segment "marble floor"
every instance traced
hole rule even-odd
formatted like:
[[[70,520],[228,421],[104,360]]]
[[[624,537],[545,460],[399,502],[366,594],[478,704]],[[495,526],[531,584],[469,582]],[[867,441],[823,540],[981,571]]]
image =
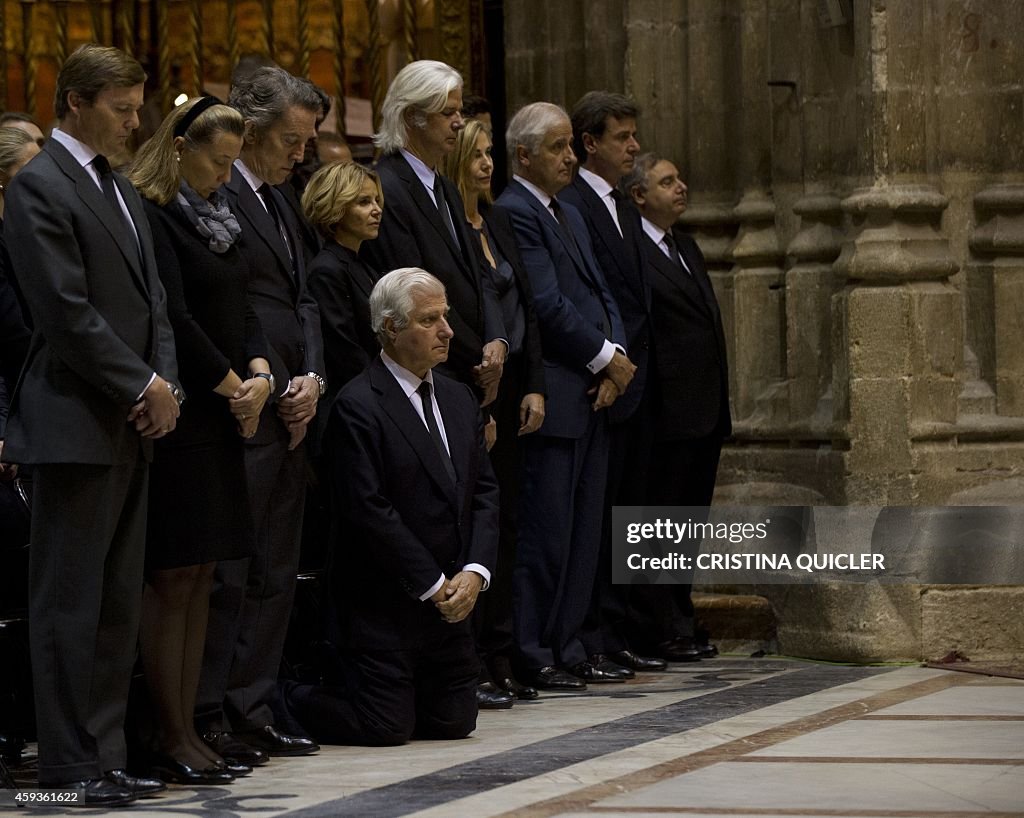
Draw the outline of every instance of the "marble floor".
[[[645,675],[624,685],[594,685],[583,695],[544,695],[539,701],[517,703],[513,710],[481,713],[475,735],[459,742],[416,742],[397,748],[328,747],[312,758],[278,759],[228,788],[177,789],[118,812],[146,818],[177,816],[325,818],[337,816],[381,817],[570,818],[587,815],[621,818],[641,816],[779,816],[865,818],[900,816],[1001,818],[1024,815],[1024,681],[916,667],[846,667],[775,658],[725,657]],[[62,815],[62,811],[37,807],[19,811],[25,816]]]

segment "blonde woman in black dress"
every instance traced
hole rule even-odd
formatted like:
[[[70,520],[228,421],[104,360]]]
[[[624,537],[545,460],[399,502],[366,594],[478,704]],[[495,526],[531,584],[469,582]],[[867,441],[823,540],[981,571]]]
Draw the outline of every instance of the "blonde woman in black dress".
[[[236,764],[228,765],[201,740],[194,729],[193,714],[205,640],[213,573],[218,560],[244,558],[251,552],[253,532],[248,505],[242,439],[254,436],[261,410],[273,391],[266,341],[247,298],[248,265],[235,245],[241,229],[219,192],[240,152],[244,128],[241,114],[210,96],[188,101],[171,113],[139,152],[129,176],[142,195],[153,235],[160,275],[167,292],[169,318],[174,329],[181,381],[187,396],[176,432],[157,443],[151,471],[145,586],[140,637],[142,660],[156,724],[152,772],[167,781],[190,785],[227,783],[250,769]]]

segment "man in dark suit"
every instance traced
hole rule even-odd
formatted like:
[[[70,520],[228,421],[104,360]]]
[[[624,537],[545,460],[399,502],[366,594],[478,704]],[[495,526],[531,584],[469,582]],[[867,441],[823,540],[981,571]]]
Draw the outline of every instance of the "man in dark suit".
[[[609,408],[610,450],[599,568],[590,608],[580,637],[594,665],[613,671],[615,663],[625,669],[619,673],[632,677],[632,671],[665,670],[665,660],[641,656],[632,651],[627,637],[629,586],[612,585],[611,514],[614,505],[643,505],[646,501],[644,477],[647,473],[651,426],[648,376],[651,339],[651,291],[645,271],[639,214],[616,187],[622,176],[630,171],[639,150],[636,121],[638,106],[620,94],[596,91],[583,95],[572,111],[574,149],[581,163],[574,181],[560,194],[560,199],[577,207],[586,222],[597,261],[618,304],[625,330],[628,351],[638,370],[625,393]]]
[[[445,286],[451,310],[449,318],[455,334],[448,359],[440,371],[466,383],[480,387],[484,405],[495,398],[507,349],[498,297],[467,227],[464,204],[455,186],[438,171],[442,159],[454,149],[457,131],[462,127],[462,78],[456,70],[441,62],[421,59],[402,68],[390,86],[381,111],[381,130],[374,138],[383,155],[377,164],[386,203],[377,241],[365,242],[361,252],[376,269],[383,271],[405,266],[418,266],[438,277]]]
[[[245,454],[249,494],[256,534],[256,548],[250,560],[220,562],[218,566],[197,708],[198,727],[212,748],[220,754],[250,765],[264,763],[267,755],[304,755],[319,749],[309,739],[280,732],[274,726],[273,706],[277,695],[277,677],[294,596],[300,549],[307,469],[304,437],[326,387],[319,312],[306,287],[306,257],[293,212],[277,188],[303,154],[305,143],[312,135],[322,101],[313,84],[275,66],[259,69],[231,89],[229,103],[245,117],[244,144],[224,193],[242,229],[239,247],[250,266],[249,295],[271,347],[272,393],[277,398],[266,403],[256,436],[247,440]]]
[[[139,197],[127,181],[111,171],[107,157],[121,153],[132,130],[138,127],[145,73],[136,61],[117,49],[88,44],[77,49],[62,66],[57,80],[56,111],[60,124],[37,157],[17,175],[8,192],[5,232],[14,270],[35,324],[23,378],[12,400],[4,456],[11,461],[35,466],[30,577],[30,632],[38,730],[40,785],[76,789],[81,804],[96,806],[123,804],[163,786],[127,775],[123,726],[138,629],[143,579],[149,461],[154,440],[175,429],[179,401],[174,344],[148,226]]]
[[[570,119],[560,107],[544,102],[524,106],[509,123],[507,145],[515,176],[496,203],[508,210],[530,283],[543,347],[547,395],[545,419],[539,431],[523,439],[524,466],[517,559],[515,570],[515,630],[527,681],[542,689],[583,689],[587,682],[622,681],[622,675],[592,665],[578,635],[589,605],[597,567],[608,454],[607,408],[627,389],[636,368],[624,352],[625,338],[618,307],[595,260],[585,223],[576,208],[559,202],[555,195],[570,183],[575,160]]]
[[[726,347],[720,311],[701,253],[695,241],[675,227],[687,204],[687,189],[674,163],[649,153],[637,158],[634,169],[620,185],[642,214],[643,242],[653,294],[652,319],[654,329],[654,440],[649,470],[648,505],[705,507],[711,505],[723,439],[731,434]],[[641,628],[648,647],[656,652],[674,649],[697,652],[706,658],[718,653],[703,634],[696,632],[690,585],[673,586],[673,606],[662,596],[643,596],[635,602],[647,609],[642,612],[648,625]]]
[[[383,353],[342,390],[333,407],[324,448],[331,465],[335,514],[330,587],[337,616],[335,639],[345,652],[345,685],[337,687],[285,684],[286,708],[319,740],[343,744],[394,745],[412,738],[458,739],[475,730],[478,663],[467,617],[489,579],[496,555],[498,532],[498,488],[484,444],[482,417],[471,388],[431,370],[447,358],[452,336],[443,284],[420,268],[402,268],[383,276],[370,296],[371,320]]]

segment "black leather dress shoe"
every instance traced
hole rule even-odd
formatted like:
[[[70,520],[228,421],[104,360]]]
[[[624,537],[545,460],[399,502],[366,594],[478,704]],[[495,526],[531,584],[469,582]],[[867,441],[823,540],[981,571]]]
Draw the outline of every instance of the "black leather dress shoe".
[[[255,730],[232,734],[234,737],[251,746],[267,753],[271,756],[299,756],[311,754],[319,751],[321,747],[309,738],[280,733],[273,725],[266,725]]]
[[[603,654],[595,654],[588,657],[588,663],[592,665],[598,670],[612,676],[617,676],[625,680],[627,680],[635,678],[635,672],[630,668],[619,664]]]
[[[497,684],[518,700],[533,700],[538,698],[539,694],[538,690],[533,687],[523,685],[510,676],[498,680]]]
[[[247,776],[252,773],[254,768],[233,758],[224,759],[223,764],[216,764],[215,766],[226,771],[236,778]]]
[[[115,769],[107,772],[105,776],[108,780],[138,797],[148,797],[160,792],[166,790],[166,783],[156,778],[150,778],[131,776],[123,769]]]
[[[77,800],[61,802],[61,806],[106,807],[125,806],[137,800],[137,796],[107,778],[100,778],[58,783],[40,783],[40,789],[54,789],[67,790],[75,793]]]
[[[601,657],[594,657],[600,659],[601,668],[590,661],[584,661],[567,668],[568,672],[584,680],[588,683],[611,683],[624,682],[634,675],[632,671],[614,664]]]
[[[203,741],[216,753],[229,762],[233,761],[249,767],[254,767],[266,764],[269,760],[269,754],[239,740],[229,733],[217,731],[207,731],[202,737]]]
[[[628,649],[613,653],[608,657],[614,662],[619,665],[633,670],[639,672],[652,672],[663,671],[667,669],[667,663],[664,659],[658,658],[640,656]]]
[[[550,690],[581,691],[586,689],[586,683],[572,674],[553,666],[545,666],[533,672],[533,676],[530,680],[532,686],[540,690]]]
[[[226,785],[231,783],[236,779],[225,769],[212,766],[204,769],[198,769],[169,756],[161,755],[156,755],[151,759],[150,773],[166,782],[189,786]]]
[[[514,698],[510,692],[498,687],[494,682],[486,682],[477,685],[476,692],[476,696],[478,708],[482,710],[502,710],[511,708],[514,702]]]
[[[716,646],[707,641],[701,642],[697,641],[694,646],[699,651],[701,658],[713,658],[718,655],[719,652]]]
[[[657,655],[670,662],[693,662],[701,660],[701,653],[690,639],[679,637],[660,643],[656,648]]]

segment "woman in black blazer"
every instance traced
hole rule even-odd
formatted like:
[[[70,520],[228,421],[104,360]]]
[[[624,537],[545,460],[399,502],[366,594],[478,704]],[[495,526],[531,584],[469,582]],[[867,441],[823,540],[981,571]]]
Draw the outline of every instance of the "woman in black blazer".
[[[244,126],[241,114],[210,96],[188,101],[170,113],[150,141],[139,152],[128,176],[143,196],[161,279],[167,293],[168,315],[174,331],[181,382],[187,396],[175,432],[157,443],[151,468],[146,567],[140,642],[143,665],[157,728],[151,770],[166,781],[190,785],[227,783],[250,768],[226,763],[197,736],[193,722],[214,571],[218,560],[245,558],[252,552],[253,534],[243,455],[243,440],[255,434],[261,410],[274,389],[266,341],[247,296],[248,264],[236,245],[241,229],[219,191],[241,149]]]
[[[325,238],[325,245],[309,267],[308,287],[320,310],[328,390],[326,408],[343,385],[360,373],[379,352],[380,347],[370,325],[369,295],[380,274],[359,257],[362,242],[377,239],[382,214],[383,198],[380,181],[376,173],[352,162],[330,164],[321,168],[310,178],[301,200],[305,217]],[[330,412],[320,412],[325,422]]]
[[[446,158],[445,173],[457,186],[465,205],[465,216],[474,239],[474,247],[489,272],[498,296],[509,347],[496,401],[487,407],[496,426],[496,440],[489,451],[501,491],[500,509],[501,521],[497,570],[487,594],[482,594],[473,615],[477,645],[482,667],[477,702],[485,709],[511,706],[510,696],[526,700],[538,696],[536,689],[519,685],[512,672],[514,645],[512,633],[512,572],[515,561],[516,514],[521,476],[518,438],[539,429],[544,419],[545,390],[541,344],[528,277],[522,263],[507,212],[491,203],[492,143],[488,129],[480,121],[470,120],[458,134],[455,149]]]

